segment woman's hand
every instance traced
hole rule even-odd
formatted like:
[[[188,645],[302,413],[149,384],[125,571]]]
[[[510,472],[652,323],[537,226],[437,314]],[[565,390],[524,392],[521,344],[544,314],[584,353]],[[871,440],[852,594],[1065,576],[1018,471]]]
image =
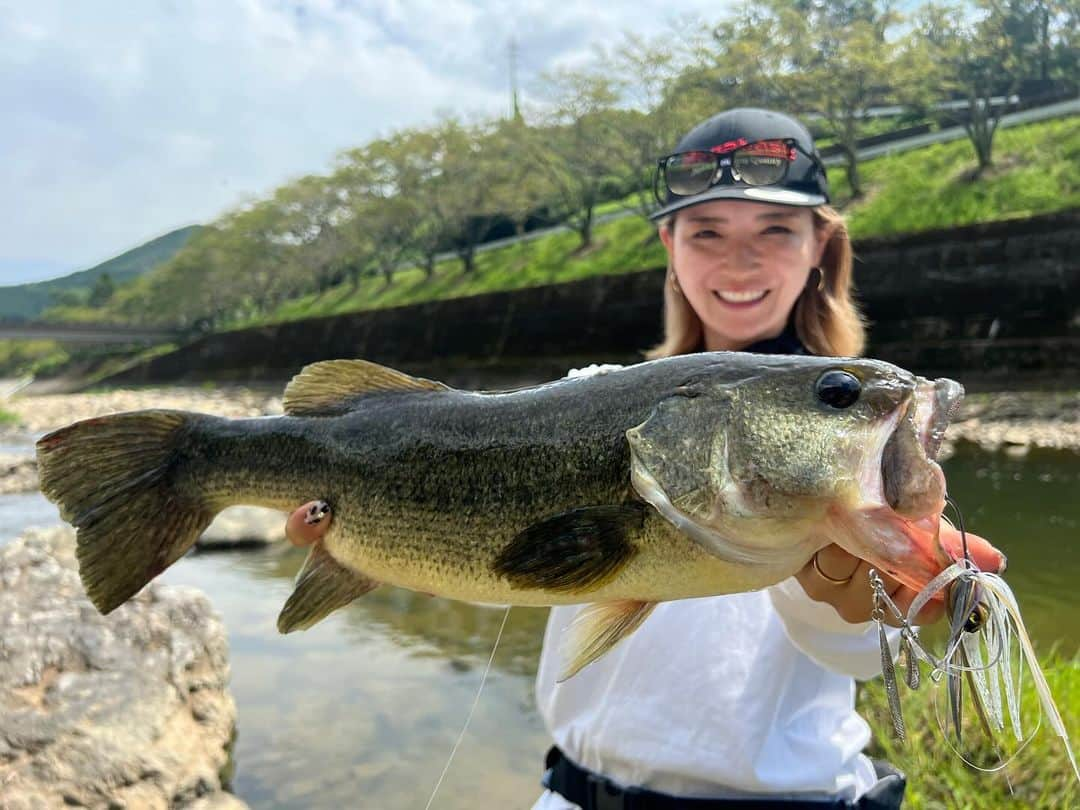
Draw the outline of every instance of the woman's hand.
[[[843,619],[851,623],[862,623],[870,620],[873,607],[873,592],[868,575],[872,565],[850,554],[838,545],[833,544],[820,550],[795,577],[811,599],[832,605]],[[878,570],[886,591],[898,608],[906,613],[918,593]],[[932,600],[923,607],[915,618],[915,625],[933,624],[944,616],[944,604],[937,600]],[[886,609],[886,623],[897,627],[900,623],[890,610]]]
[[[314,544],[320,540],[326,533],[332,520],[332,516],[329,504],[321,500],[314,500],[306,503],[293,512],[287,520],[285,530],[286,537],[295,546],[302,547]]]

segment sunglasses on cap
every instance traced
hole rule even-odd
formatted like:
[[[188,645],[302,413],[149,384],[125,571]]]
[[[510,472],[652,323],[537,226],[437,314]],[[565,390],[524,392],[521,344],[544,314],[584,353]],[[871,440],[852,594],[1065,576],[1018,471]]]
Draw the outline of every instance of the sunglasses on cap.
[[[661,177],[668,193],[681,197],[692,196],[720,183],[740,183],[750,186],[766,186],[780,184],[785,178],[798,153],[804,154],[824,173],[818,158],[804,149],[793,139],[765,139],[752,142],[738,141],[716,146],[709,150],[697,150],[672,154],[660,159],[654,177],[654,195],[662,206],[666,201],[661,195],[660,183]]]

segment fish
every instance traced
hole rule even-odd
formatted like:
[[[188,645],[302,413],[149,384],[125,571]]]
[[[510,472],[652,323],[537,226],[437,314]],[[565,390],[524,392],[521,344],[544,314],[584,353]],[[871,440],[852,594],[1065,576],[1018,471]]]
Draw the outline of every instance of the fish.
[[[468,602],[505,605],[587,604],[567,639],[567,678],[633,633],[658,602],[762,589],[797,573],[820,548],[834,542],[916,589],[960,557],[959,541],[942,518],[946,482],[934,456],[964,391],[954,380],[927,380],[886,362],[870,359],[710,352],[644,362],[602,375],[568,378],[514,391],[467,392],[364,360],[329,360],[308,365],[287,384],[281,415],[237,420],[162,408],[114,414],[73,422],[36,442],[41,489],[75,528],[80,575],[89,598],[102,613],[113,611],[186,553],[220,510],[239,503],[288,510],[318,495],[335,515],[326,535],[312,547],[277,622],[282,633],[305,629],[383,583]],[[1001,572],[1005,557],[987,541],[968,535],[968,553],[983,570]]]

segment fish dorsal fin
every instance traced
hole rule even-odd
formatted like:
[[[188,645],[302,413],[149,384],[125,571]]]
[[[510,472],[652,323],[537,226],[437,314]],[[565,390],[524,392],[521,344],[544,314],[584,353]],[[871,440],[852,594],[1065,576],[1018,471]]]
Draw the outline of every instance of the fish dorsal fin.
[[[412,391],[451,391],[445,384],[417,377],[368,361],[356,359],[343,359],[318,362],[307,366],[287,384],[284,395],[284,412],[296,416],[336,416],[351,410],[357,399],[369,394]]]

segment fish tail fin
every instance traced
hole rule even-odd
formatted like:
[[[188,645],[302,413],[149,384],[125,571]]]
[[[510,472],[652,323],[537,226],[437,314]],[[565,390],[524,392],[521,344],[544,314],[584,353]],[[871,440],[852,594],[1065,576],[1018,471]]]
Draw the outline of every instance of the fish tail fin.
[[[220,509],[197,484],[179,445],[201,415],[165,410],[145,410],[83,420],[47,434],[36,445],[41,490],[77,530],[77,555],[82,582],[93,604],[104,614],[111,612],[187,552]]]

